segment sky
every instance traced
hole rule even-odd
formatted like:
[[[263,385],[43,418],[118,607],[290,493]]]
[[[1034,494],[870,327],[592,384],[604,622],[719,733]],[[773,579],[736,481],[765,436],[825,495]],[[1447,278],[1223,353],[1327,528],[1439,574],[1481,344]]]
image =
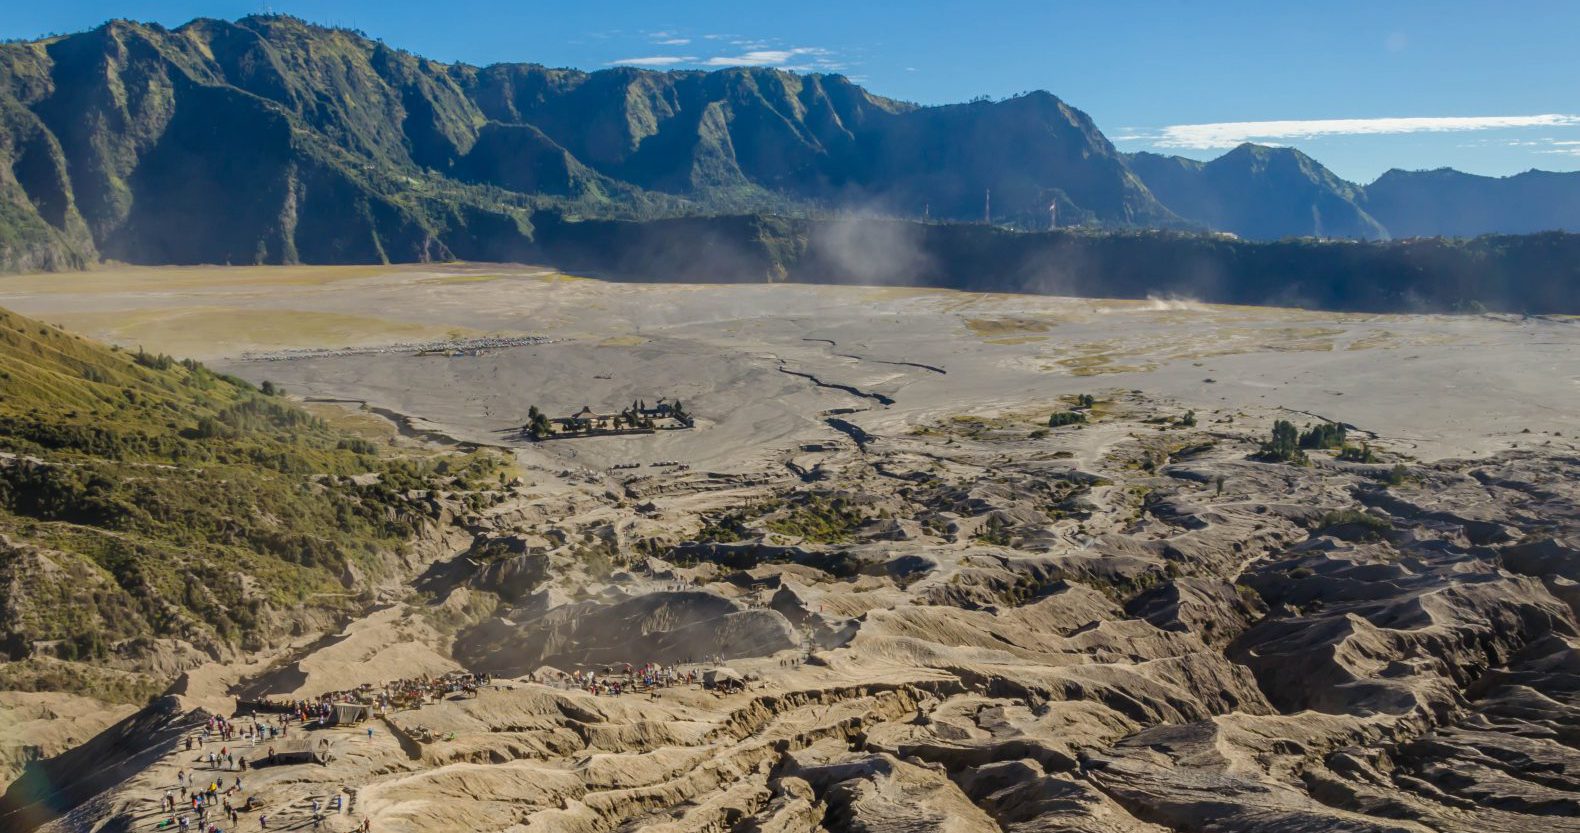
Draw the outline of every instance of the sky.
[[[399,0],[53,0],[44,4],[10,0],[0,20],[0,37],[25,38],[84,30],[115,16],[176,26],[198,16],[229,18],[270,11],[361,30],[391,45],[440,60],[479,64],[524,61],[594,70],[625,64],[666,70],[751,65],[845,74],[878,94],[929,105],[1045,89],[1088,113],[1119,148],[1211,159],[1243,140],[1298,147],[1350,181],[1368,182],[1386,170],[1446,167],[1499,177],[1529,169],[1580,170],[1580,4],[1574,0],[1508,0],[1409,2],[1402,0],[979,0],[975,2],[846,0],[660,2],[656,0],[453,0],[418,2]]]

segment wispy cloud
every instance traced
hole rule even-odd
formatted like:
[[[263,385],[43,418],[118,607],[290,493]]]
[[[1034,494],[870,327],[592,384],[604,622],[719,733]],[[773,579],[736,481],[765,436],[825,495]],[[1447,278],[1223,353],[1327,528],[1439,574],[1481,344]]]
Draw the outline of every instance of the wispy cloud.
[[[1535,152],[1543,154],[1573,156],[1580,157],[1580,141],[1572,140],[1551,140],[1545,143],[1547,148]]]
[[[782,66],[790,63],[794,60],[806,56],[822,57],[827,54],[826,50],[810,47],[799,47],[790,49],[753,49],[737,55],[712,57],[703,63],[708,66]]]
[[[1170,125],[1156,132],[1129,130],[1117,137],[1117,141],[1149,141],[1157,147],[1201,150],[1233,147],[1244,142],[1276,143],[1282,141],[1308,139],[1327,136],[1404,134],[1428,132],[1458,132],[1518,128],[1580,126],[1580,114],[1540,114],[1523,116],[1442,117],[1414,117],[1261,121]]]
[[[690,65],[711,68],[734,67],[768,67],[801,72],[821,71],[826,72],[843,70],[849,65],[827,48],[807,46],[786,47],[760,40],[746,40],[734,35],[702,35],[705,40],[727,40],[738,49],[732,53],[707,56],[657,54],[623,58],[609,62],[610,66],[628,66],[658,68]],[[648,32],[651,43],[657,46],[683,46],[692,43],[692,38],[678,36],[674,31]]]
[[[820,71],[826,72],[843,70],[849,65],[841,60],[830,50],[818,47],[795,47],[791,48],[771,48],[750,49],[738,54],[709,57],[702,65],[712,67],[773,67],[786,70],[803,72]]]
[[[663,55],[659,56],[650,56],[623,58],[610,62],[611,65],[620,66],[651,67],[659,67],[693,63],[697,61],[696,56],[682,56]]]

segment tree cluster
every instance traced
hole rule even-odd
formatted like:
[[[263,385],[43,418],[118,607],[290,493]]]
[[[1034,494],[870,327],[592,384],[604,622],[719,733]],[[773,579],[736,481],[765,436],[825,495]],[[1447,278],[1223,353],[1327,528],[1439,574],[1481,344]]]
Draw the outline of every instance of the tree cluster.
[[[1299,435],[1299,447],[1305,449],[1344,449],[1347,437],[1347,429],[1341,424],[1329,422],[1326,422],[1310,427]]]
[[[1270,462],[1295,463],[1305,463],[1307,458],[1301,447],[1300,434],[1291,421],[1281,419],[1275,421],[1269,439],[1261,444],[1258,458]]]
[[[553,434],[553,427],[546,416],[535,404],[529,408],[527,422],[523,426],[523,432],[535,438],[540,439]]]
[[[1086,422],[1086,415],[1076,411],[1062,411],[1053,413],[1050,417],[1047,423],[1049,427],[1058,427],[1082,423]]]

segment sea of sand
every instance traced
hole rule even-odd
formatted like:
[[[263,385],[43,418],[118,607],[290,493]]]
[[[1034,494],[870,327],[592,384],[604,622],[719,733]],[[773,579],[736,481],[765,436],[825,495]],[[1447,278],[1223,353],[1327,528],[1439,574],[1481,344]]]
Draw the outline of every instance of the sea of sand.
[[[120,268],[81,274],[0,279],[0,304],[112,343],[197,358],[255,382],[269,380],[302,397],[362,403],[422,431],[472,444],[527,445],[514,436],[533,404],[554,416],[581,409],[614,412],[635,400],[679,399],[700,419],[697,431],[545,444],[535,451],[599,470],[619,463],[670,460],[731,472],[752,471],[787,446],[830,438],[827,412],[856,408],[849,421],[880,435],[961,411],[987,414],[1042,405],[1068,393],[1137,389],[1199,408],[1285,409],[1296,422],[1325,418],[1350,423],[1396,449],[1423,459],[1480,455],[1580,435],[1580,319],[1551,317],[1380,315],[1204,305],[1180,299],[1129,301],[852,286],[631,284],[572,277],[541,267],[452,264],[378,267]],[[280,359],[287,348],[367,348],[490,335],[546,337],[550,343],[446,356],[396,349]]]

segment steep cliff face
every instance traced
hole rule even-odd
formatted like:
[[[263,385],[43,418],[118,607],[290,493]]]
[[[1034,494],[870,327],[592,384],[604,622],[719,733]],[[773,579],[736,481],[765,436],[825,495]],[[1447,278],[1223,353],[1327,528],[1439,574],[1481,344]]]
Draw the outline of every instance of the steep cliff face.
[[[552,206],[576,213],[647,218],[680,214],[854,206],[946,218],[978,218],[991,188],[998,218],[1040,223],[1052,203],[1070,220],[1115,225],[1179,224],[1129,171],[1088,117],[1045,92],[997,103],[921,108],[872,95],[841,76],[801,75],[766,69],[666,73],[627,69],[588,73],[523,64],[474,67],[433,62],[346,31],[319,28],[289,17],[252,17],[233,22],[201,19],[175,30],[117,20],[76,35],[0,48],[0,268],[75,268],[103,257],[139,263],[260,263],[417,261],[479,252],[519,250],[531,235],[524,210]]]
[[[41,48],[17,45],[0,48],[0,271],[55,270],[81,268],[97,257],[93,241],[78,209],[59,140],[23,102],[39,96],[44,58]]]
[[[249,263],[414,261],[453,256],[443,237],[465,230],[460,206],[482,207],[489,201],[428,177],[413,163],[411,147],[455,124],[455,119],[428,119],[404,111],[402,94],[430,80],[419,68],[379,57],[389,51],[345,33],[259,21],[252,26],[202,20],[176,31],[117,21],[90,32],[43,42],[0,46],[0,112],[5,114],[0,152],[9,157],[8,176],[0,173],[0,239],[7,243],[1,263],[11,269],[79,267],[98,256],[138,263]],[[375,71],[382,65],[393,82]]]

